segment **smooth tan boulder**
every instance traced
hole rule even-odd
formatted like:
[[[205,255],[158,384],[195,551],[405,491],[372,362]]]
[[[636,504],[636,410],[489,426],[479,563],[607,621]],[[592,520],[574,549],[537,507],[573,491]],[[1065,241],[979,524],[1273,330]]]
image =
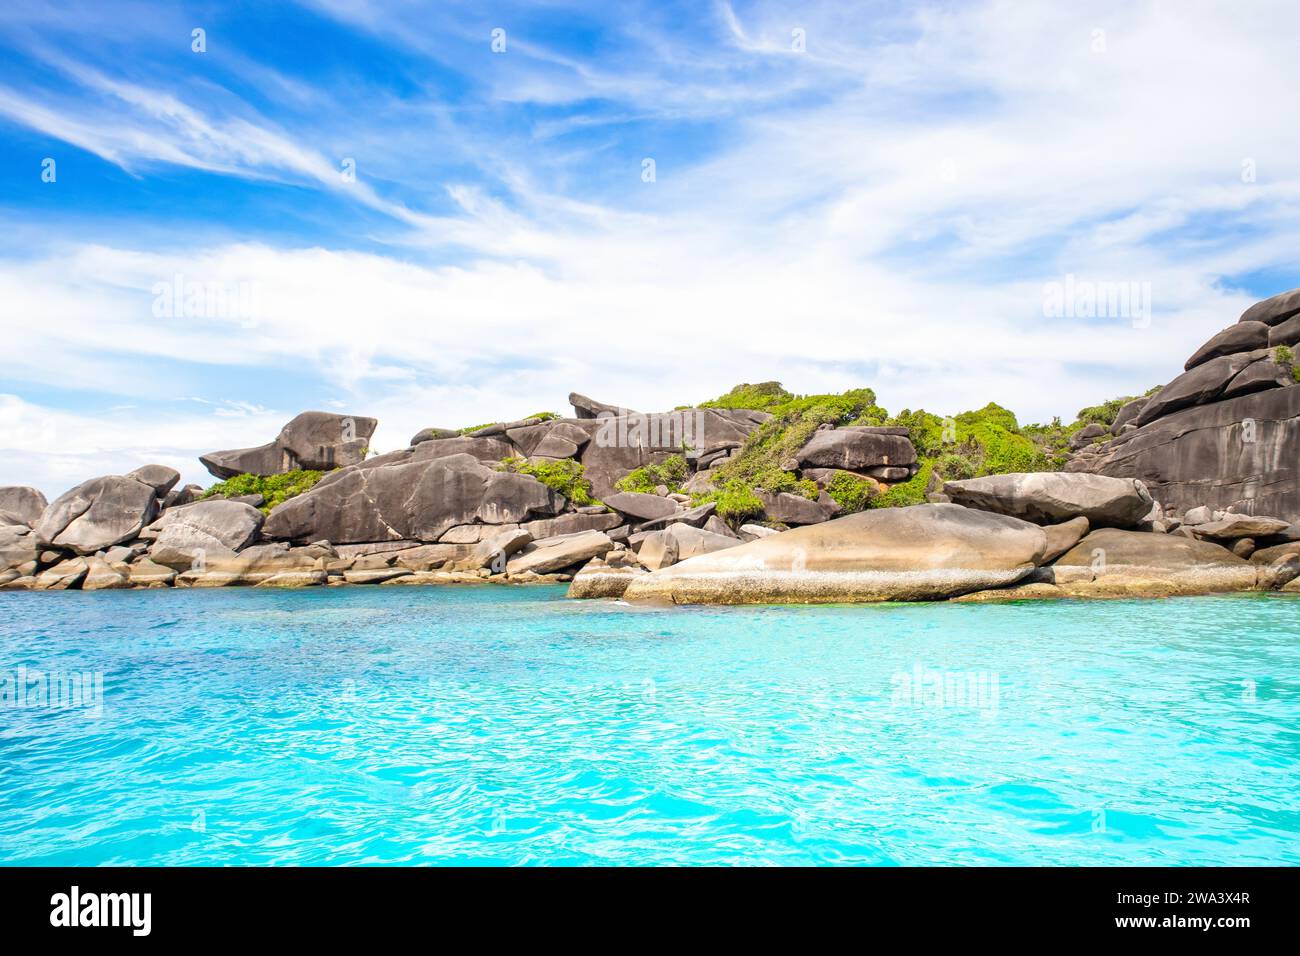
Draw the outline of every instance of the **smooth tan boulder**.
[[[611,567],[598,557],[590,561],[574,576],[566,596],[575,599],[614,598],[622,597],[629,584],[634,580],[645,576],[649,573],[642,568],[629,566]]]
[[[1104,528],[1091,533],[1052,565],[1053,570],[1084,569],[1091,571],[1092,580],[1063,581],[1059,573],[1055,582],[1073,596],[1166,596],[1252,590],[1257,586],[1257,568],[1220,545],[1183,536]]]
[[[1019,519],[949,504],[924,504],[902,508],[868,511],[792,530],[691,559],[631,581],[623,597],[628,600],[656,600],[684,604],[821,603],[943,599],[965,593],[1013,584],[1035,568],[1047,548],[1047,536],[1040,527]]]
[[[1050,525],[1043,527],[1049,543],[1042,560],[1046,563],[1052,561],[1072,548],[1089,532],[1090,526],[1087,517],[1080,516],[1058,524]]]
[[[613,541],[601,531],[585,531],[538,541],[516,554],[506,565],[506,572],[514,577],[529,572],[542,575],[585,562],[594,557],[602,556],[613,548]]]

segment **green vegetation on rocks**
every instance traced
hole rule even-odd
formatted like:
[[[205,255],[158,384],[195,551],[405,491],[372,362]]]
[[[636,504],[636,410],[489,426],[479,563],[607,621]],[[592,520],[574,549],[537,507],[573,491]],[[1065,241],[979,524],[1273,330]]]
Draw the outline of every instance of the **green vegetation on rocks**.
[[[247,474],[240,474],[211,486],[200,496],[204,499],[221,496],[226,498],[250,495],[262,495],[264,502],[259,509],[268,514],[275,506],[309,490],[324,476],[325,472],[313,470],[294,470],[282,474],[266,476]]]
[[[826,492],[840,507],[843,513],[855,513],[870,507],[871,501],[878,493],[878,485],[870,479],[860,478],[846,472],[839,472],[827,483]]]
[[[585,478],[583,465],[574,459],[560,459],[552,461],[533,461],[517,457],[504,459],[500,465],[500,470],[533,476],[543,484],[567,498],[573,504],[580,507],[601,503],[593,497],[591,482]]]
[[[661,485],[666,486],[670,493],[680,492],[682,483],[688,477],[688,464],[683,456],[674,454],[669,456],[662,464],[651,464],[635,469],[615,484],[617,490],[624,492],[654,493],[656,488]]]
[[[808,479],[800,479],[788,466],[820,425],[878,425],[887,422],[888,413],[877,405],[875,393],[869,388],[853,389],[843,393],[798,396],[784,390],[778,382],[769,382],[756,385],[741,384],[716,400],[701,403],[701,407],[758,409],[770,413],[774,417],[758,427],[734,456],[714,469],[714,484],[725,490],[718,499],[718,514],[732,521],[724,511],[724,500],[737,515],[757,502],[751,514],[762,510],[756,492],[789,492],[815,501],[819,494],[816,484]],[[715,499],[710,495],[697,497],[697,503]]]

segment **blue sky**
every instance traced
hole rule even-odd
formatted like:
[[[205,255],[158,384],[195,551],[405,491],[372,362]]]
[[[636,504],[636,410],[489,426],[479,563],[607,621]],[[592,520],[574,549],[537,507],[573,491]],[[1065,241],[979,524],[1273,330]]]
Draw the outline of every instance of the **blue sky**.
[[[161,460],[204,482],[198,453],[265,442],[297,411],[315,407],[378,416],[377,449],[391,450],[425,425],[455,426],[565,407],[570,389],[646,410],[710,398],[740,381],[780,380],[801,393],[872,385],[884,406],[950,413],[996,401],[1035,421],[1170,380],[1194,349],[1254,300],[1300,284],[1300,130],[1291,122],[1300,73],[1292,47],[1300,15],[1290,3],[957,3],[407,3],[403,2],[159,3],[97,0],[0,11],[0,319],[7,348],[0,388],[0,483],[34,484],[53,495],[84,478]],[[1151,315],[1045,315],[1045,289],[1067,280],[1148,290]],[[228,293],[240,308],[163,309],[158,289],[180,284]]]

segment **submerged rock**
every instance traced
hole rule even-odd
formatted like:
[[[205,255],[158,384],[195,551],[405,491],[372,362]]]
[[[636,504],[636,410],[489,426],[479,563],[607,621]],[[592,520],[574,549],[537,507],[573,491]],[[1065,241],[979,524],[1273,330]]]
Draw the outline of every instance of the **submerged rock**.
[[[1033,570],[1047,548],[1047,536],[1040,527],[1019,519],[947,504],[925,504],[902,508],[867,511],[766,537],[716,553],[696,557],[631,582],[624,596],[629,600],[658,600],[676,603],[819,603],[938,599],[1014,583]]]

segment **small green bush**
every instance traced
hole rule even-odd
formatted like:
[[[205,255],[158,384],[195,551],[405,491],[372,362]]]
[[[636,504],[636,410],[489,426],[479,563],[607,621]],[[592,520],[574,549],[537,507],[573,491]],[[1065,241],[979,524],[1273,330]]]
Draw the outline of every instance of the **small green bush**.
[[[763,503],[751,488],[741,481],[730,480],[713,492],[696,496],[693,500],[693,505],[697,506],[711,502],[716,503],[716,514],[733,527],[762,514],[764,510]]]
[[[878,486],[874,481],[854,476],[846,472],[839,472],[827,483],[826,492],[840,507],[844,513],[855,513],[870,507],[871,500],[878,495]]]
[[[926,499],[926,492],[933,470],[933,461],[923,461],[917,474],[908,481],[894,485],[887,491],[871,500],[870,507],[875,508],[907,506],[924,503]]]
[[[683,456],[674,454],[669,456],[662,464],[651,464],[635,469],[615,484],[618,491],[629,492],[653,493],[659,485],[666,485],[670,492],[680,492],[682,482],[686,479],[688,471],[687,462]]]
[[[592,496],[591,482],[585,478],[583,466],[574,459],[561,459],[553,461],[535,461],[516,457],[504,459],[500,464],[500,470],[532,476],[548,487],[563,495],[576,506],[586,506],[601,503]]]
[[[258,494],[263,496],[264,502],[260,509],[267,514],[276,506],[309,490],[324,476],[325,472],[313,470],[295,470],[283,474],[267,476],[241,474],[213,485],[202,494],[201,498],[230,497]]]

